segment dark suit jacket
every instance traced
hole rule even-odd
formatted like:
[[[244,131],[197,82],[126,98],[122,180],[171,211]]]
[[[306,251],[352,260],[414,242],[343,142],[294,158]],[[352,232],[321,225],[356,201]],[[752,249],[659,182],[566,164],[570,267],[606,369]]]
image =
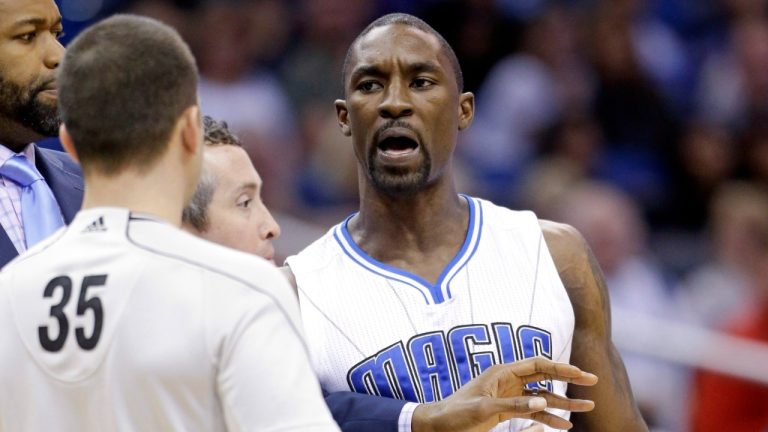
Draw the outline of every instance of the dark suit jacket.
[[[36,167],[51,189],[61,209],[66,224],[69,224],[74,216],[80,208],[82,202],[84,189],[81,171],[79,165],[63,152],[40,148],[35,145],[35,159]],[[0,226],[0,268],[19,254],[4,229]]]
[[[397,432],[399,416],[406,401],[382,397],[360,394],[352,392],[340,392],[330,393],[323,391],[326,403],[336,421],[344,432]]]

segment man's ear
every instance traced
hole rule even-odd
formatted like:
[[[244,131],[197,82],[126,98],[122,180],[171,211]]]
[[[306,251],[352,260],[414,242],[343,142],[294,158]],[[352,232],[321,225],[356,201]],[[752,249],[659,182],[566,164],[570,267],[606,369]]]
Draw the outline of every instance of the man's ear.
[[[349,123],[349,116],[345,99],[344,100],[339,99],[335,101],[335,106],[337,115],[337,119],[342,132],[346,136],[351,136],[351,129]]]
[[[190,154],[195,154],[200,151],[202,151],[202,123],[199,106],[193,105],[185,110],[180,118],[180,137],[183,148]]]
[[[459,99],[458,111],[459,119],[458,126],[459,124],[459,130],[463,130],[469,127],[474,117],[475,101],[473,93],[469,92],[464,93],[460,94]]]
[[[59,138],[63,148],[70,156],[73,160],[79,163],[79,161],[73,140],[67,129],[65,124],[61,123],[59,130]]]

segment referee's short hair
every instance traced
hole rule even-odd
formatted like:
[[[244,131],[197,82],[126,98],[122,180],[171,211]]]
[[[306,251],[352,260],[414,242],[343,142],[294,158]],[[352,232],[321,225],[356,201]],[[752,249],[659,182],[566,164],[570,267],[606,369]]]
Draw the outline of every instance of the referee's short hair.
[[[130,15],[117,15],[98,23],[82,32],[68,47],[59,74],[59,107],[63,121],[71,137],[85,173],[93,170],[105,174],[117,173],[129,167],[140,171],[150,167],[166,149],[169,138],[180,116],[187,108],[198,104],[197,91],[197,67],[190,49],[174,29],[154,19]]]

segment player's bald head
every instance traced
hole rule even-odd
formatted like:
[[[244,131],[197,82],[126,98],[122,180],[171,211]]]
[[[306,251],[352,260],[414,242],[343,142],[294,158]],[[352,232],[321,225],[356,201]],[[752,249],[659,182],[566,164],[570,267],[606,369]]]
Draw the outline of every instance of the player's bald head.
[[[463,74],[457,57],[453,49],[443,37],[426,22],[415,16],[403,13],[394,13],[380,17],[368,25],[355,39],[351,44],[347,51],[342,70],[342,85],[346,90],[350,69],[355,60],[355,50],[359,42],[363,38],[374,29],[397,24],[410,26],[431,35],[435,36],[439,42],[442,52],[449,60],[453,70],[458,90],[461,94],[463,90]]]

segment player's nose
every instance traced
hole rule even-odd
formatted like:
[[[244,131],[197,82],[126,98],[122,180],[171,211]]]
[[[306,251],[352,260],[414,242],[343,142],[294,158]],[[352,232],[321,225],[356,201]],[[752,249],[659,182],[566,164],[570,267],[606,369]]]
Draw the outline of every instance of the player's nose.
[[[379,107],[379,115],[384,118],[390,119],[403,117],[413,114],[413,107],[409,92],[409,87],[401,80],[395,79],[387,86]]]

